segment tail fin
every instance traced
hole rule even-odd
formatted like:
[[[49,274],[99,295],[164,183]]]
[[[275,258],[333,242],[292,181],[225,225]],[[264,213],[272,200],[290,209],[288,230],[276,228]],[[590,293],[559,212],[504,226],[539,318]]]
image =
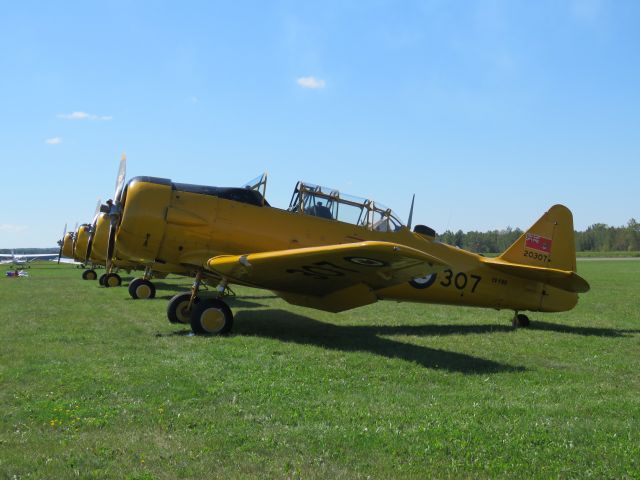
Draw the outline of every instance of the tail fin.
[[[511,263],[550,268],[576,272],[576,256],[572,213],[568,208],[562,205],[554,205],[531,227],[498,258]]]
[[[569,292],[583,293],[589,290],[589,284],[576,273],[576,257],[572,214],[569,209],[562,205],[554,205],[528,230],[501,255],[496,258],[482,258],[484,263],[507,273],[536,281],[540,281]]]

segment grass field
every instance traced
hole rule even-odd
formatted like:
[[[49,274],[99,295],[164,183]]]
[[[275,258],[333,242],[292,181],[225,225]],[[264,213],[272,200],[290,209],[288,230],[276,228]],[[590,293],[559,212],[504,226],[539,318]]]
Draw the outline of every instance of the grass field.
[[[104,289],[80,278],[80,271],[70,266],[33,266],[29,278],[0,278],[0,410],[0,478],[127,478],[131,479],[228,478],[640,478],[640,261],[579,261],[579,271],[593,286],[573,311],[559,314],[531,314],[532,327],[515,331],[510,325],[512,312],[384,302],[336,315],[290,306],[267,292],[241,288],[231,304],[237,318],[233,335],[226,337],[193,337],[187,328],[168,324],[165,314],[166,300],[189,283],[177,277],[159,282],[158,300],[131,300],[125,288]]]

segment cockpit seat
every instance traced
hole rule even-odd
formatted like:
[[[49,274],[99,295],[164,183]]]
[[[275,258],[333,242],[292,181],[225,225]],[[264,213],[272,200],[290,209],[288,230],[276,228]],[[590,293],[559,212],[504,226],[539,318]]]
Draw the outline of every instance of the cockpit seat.
[[[316,204],[310,208],[305,211],[305,213],[322,218],[329,219],[333,219],[330,209],[324,205]]]

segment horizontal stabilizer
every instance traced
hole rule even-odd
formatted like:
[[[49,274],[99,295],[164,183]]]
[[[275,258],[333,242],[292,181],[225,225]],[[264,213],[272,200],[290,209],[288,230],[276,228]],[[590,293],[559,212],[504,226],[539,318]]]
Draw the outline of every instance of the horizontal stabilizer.
[[[584,293],[589,291],[590,287],[587,281],[578,275],[576,272],[545,267],[539,267],[527,265],[510,263],[498,258],[482,258],[482,262],[491,267],[511,275],[530,280],[542,282],[565,291],[576,293]]]

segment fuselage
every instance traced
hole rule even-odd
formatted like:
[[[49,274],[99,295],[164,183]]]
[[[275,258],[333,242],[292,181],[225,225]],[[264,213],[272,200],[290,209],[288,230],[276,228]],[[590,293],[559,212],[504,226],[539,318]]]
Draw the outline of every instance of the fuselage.
[[[391,242],[424,251],[446,263],[450,267],[423,279],[418,279],[374,292],[379,299],[539,311],[562,311],[571,309],[577,302],[577,294],[564,291],[539,282],[503,273],[483,263],[481,256],[435,241],[429,236],[413,232],[405,227],[395,231],[380,232],[361,226],[330,219],[264,206],[250,197],[238,199],[234,189],[219,189],[172,183],[168,180],[149,177],[137,177],[130,181],[125,191],[123,215],[116,236],[116,247],[123,256],[141,264],[158,264],[175,273],[194,272],[205,268],[207,260],[220,255],[235,255],[369,241]]]

